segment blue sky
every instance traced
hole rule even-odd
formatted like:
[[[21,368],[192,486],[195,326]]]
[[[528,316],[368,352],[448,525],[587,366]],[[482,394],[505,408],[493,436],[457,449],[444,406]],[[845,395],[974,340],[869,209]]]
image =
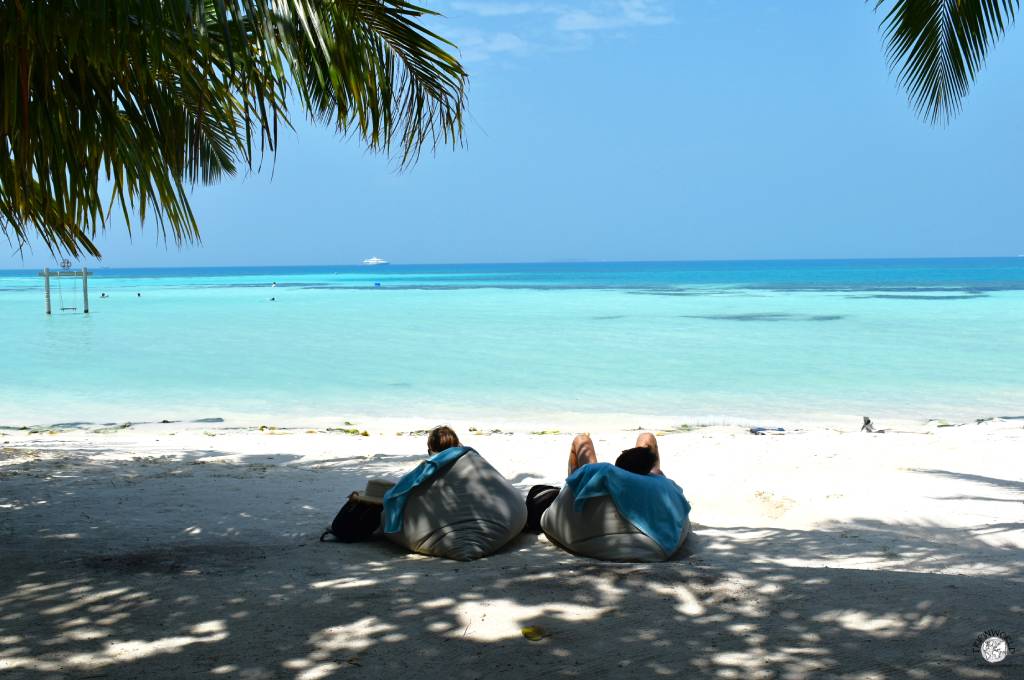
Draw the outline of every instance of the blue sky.
[[[432,26],[458,43],[471,79],[465,148],[425,154],[416,167],[400,174],[389,160],[368,154],[352,139],[298,121],[296,134],[286,136],[273,168],[194,191],[193,203],[205,237],[202,245],[179,249],[160,240],[152,223],[130,240],[118,221],[100,242],[108,266],[161,266],[355,263],[373,255],[404,263],[521,261],[979,256],[1024,254],[1019,178],[1024,136],[1024,26],[1012,30],[993,52],[960,116],[946,128],[928,126],[916,117],[887,68],[873,2],[804,0],[727,2],[711,0],[566,0],[562,2],[441,0],[423,3],[446,14]],[[8,247],[0,267],[41,266],[53,259],[38,245],[21,258]]]

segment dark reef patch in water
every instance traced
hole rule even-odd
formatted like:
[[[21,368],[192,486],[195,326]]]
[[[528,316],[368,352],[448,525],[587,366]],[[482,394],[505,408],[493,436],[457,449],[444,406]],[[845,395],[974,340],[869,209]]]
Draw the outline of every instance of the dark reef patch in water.
[[[719,289],[686,289],[664,288],[644,288],[640,289],[625,289],[626,293],[636,295],[675,296],[682,297],[699,296],[722,295],[729,295],[746,294],[741,290]],[[609,290],[624,290],[620,289],[609,288]]]
[[[910,300],[952,300],[975,299],[981,297],[986,297],[986,293],[980,293],[970,292],[962,294],[944,294],[940,295],[914,294],[882,294],[860,295],[851,295],[846,297],[854,299],[887,299]]]
[[[818,315],[783,313],[759,312],[761,313],[727,314],[687,315],[681,315],[682,318],[691,318],[709,320],[742,321],[746,322],[753,321],[835,321],[845,318],[845,315]]]
[[[944,293],[963,295],[982,295],[993,292],[1024,290],[1024,286],[1013,282],[1003,284],[945,285],[884,285],[877,282],[873,282],[860,285],[823,283],[819,285],[811,284],[750,284],[746,287],[752,290],[760,290],[785,293],[792,292],[825,292],[873,295],[878,294],[906,293],[913,294]]]
[[[599,315],[591,317],[592,320],[614,320],[626,318],[626,315]]]

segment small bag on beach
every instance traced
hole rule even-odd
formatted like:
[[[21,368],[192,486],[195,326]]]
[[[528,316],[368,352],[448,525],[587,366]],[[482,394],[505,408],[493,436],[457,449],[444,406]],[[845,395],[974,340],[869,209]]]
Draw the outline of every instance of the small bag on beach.
[[[370,480],[364,492],[353,492],[334,518],[330,527],[319,537],[322,543],[328,535],[334,536],[335,540],[348,543],[368,540],[380,526],[383,508],[383,495],[394,483],[384,480]]]
[[[542,533],[541,517],[558,495],[561,487],[546,485],[534,485],[529,491],[526,498],[527,519],[524,531],[537,534]]]

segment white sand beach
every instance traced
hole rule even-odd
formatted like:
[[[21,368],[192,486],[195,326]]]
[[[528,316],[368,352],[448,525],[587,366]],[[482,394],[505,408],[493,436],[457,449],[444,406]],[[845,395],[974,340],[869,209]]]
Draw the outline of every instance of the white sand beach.
[[[899,423],[898,432],[863,434],[854,420],[844,428],[790,428],[782,435],[755,436],[740,426],[703,427],[660,434],[663,467],[691,500],[694,533],[677,559],[661,564],[606,564],[565,553],[542,536],[523,535],[493,557],[465,564],[406,554],[385,540],[349,545],[316,541],[348,493],[373,476],[398,476],[423,458],[426,438],[409,433],[435,424],[396,419],[283,428],[262,428],[215,422],[0,430],[0,676],[7,678],[364,678],[619,677],[808,678],[1022,678],[1024,668],[1024,420],[1007,419],[940,427],[938,423]],[[492,423],[453,423],[466,444],[476,448],[524,493],[533,483],[561,483],[572,432],[533,434],[551,428]],[[972,645],[985,630],[1002,630],[1016,641],[1017,651],[998,667],[984,664]],[[597,421],[590,428],[602,460],[631,445],[636,433]],[[521,633],[527,625],[542,628],[544,638],[531,642]]]

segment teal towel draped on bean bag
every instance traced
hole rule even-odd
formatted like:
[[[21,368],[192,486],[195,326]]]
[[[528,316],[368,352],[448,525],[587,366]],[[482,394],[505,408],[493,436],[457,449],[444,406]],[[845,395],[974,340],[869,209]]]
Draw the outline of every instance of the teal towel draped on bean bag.
[[[680,549],[689,531],[689,514],[691,507],[678,485],[668,478],[658,475],[639,475],[606,463],[595,463],[582,466],[567,478],[565,486],[541,518],[541,526],[548,538],[573,553],[605,560],[649,562],[667,560]]]
[[[526,506],[522,494],[477,452],[470,447],[453,447],[429,458],[407,474],[385,494],[382,523],[385,537],[417,553],[459,560],[472,560],[494,553],[522,531],[526,521]]]

